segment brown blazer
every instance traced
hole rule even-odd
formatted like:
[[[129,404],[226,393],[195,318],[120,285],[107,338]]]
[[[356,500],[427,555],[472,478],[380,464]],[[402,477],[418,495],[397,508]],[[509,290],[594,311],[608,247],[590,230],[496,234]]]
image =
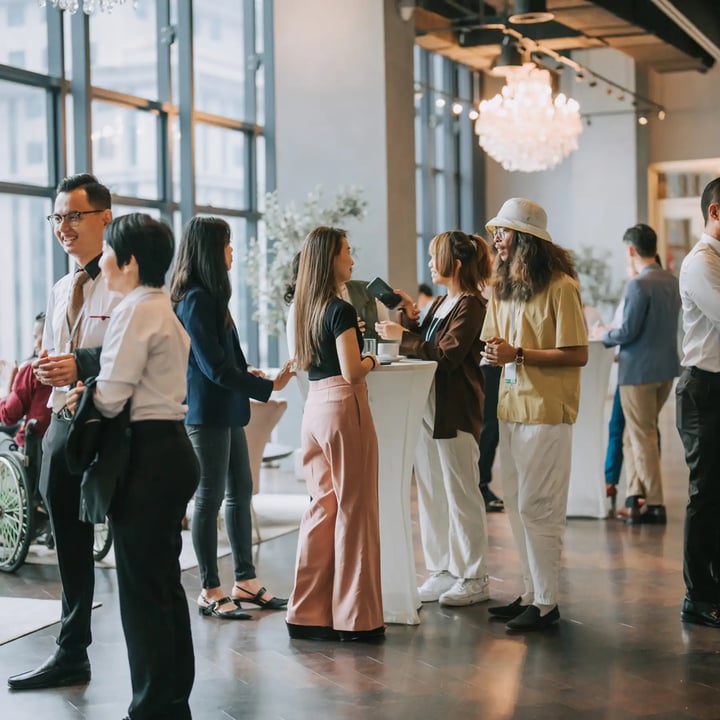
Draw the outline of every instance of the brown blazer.
[[[442,299],[438,298],[434,301],[420,326],[402,313],[401,320],[406,329],[401,339],[400,352],[405,355],[426,360],[432,360],[438,363],[435,376],[435,392],[436,408],[433,435],[435,439],[456,438],[458,430],[468,432],[477,438],[481,430],[484,398],[484,386],[483,377],[479,364],[484,343],[479,339],[487,308],[484,299],[465,294],[460,299],[435,334],[435,341],[431,343],[423,340],[422,333],[429,326]]]

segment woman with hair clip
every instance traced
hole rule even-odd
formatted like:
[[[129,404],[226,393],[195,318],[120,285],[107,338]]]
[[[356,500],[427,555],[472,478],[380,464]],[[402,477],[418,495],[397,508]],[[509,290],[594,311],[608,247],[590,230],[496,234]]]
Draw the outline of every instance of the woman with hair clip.
[[[302,452],[307,488],[312,500],[301,521],[298,543],[295,584],[288,606],[287,625],[291,639],[374,641],[382,639],[385,633],[381,594],[378,497],[378,447],[365,378],[378,364],[374,355],[360,355],[363,344],[354,307],[339,297],[344,283],[351,278],[353,261],[345,230],[319,226],[306,237],[301,250],[295,294],[295,329],[297,366],[308,371],[310,385],[302,423]]]
[[[497,253],[494,287],[481,337],[487,343],[483,354],[489,364],[503,368],[498,405],[500,436],[499,449],[505,504],[520,558],[525,592],[509,604],[488,609],[493,618],[505,620],[509,631],[541,630],[560,620],[557,601],[561,554],[570,475],[572,426],[578,415],[580,391],[580,368],[588,362],[587,334],[578,284],[571,254],[553,242],[547,228],[547,214],[541,206],[527,199],[515,198],[506,201],[496,216],[485,227],[492,233]]]
[[[252,479],[244,427],[250,420],[250,397],[266,403],[273,391],[283,389],[293,374],[287,363],[273,382],[247,365],[229,309],[231,287],[228,272],[232,265],[231,230],[224,220],[211,217],[193,217],[185,227],[171,282],[171,296],[177,315],[190,336],[191,346],[187,375],[188,397],[187,432],[199,460],[201,472],[191,529],[194,548],[198,559],[202,588],[197,601],[201,615],[232,620],[251,618],[238,605],[244,601],[269,610],[283,609],[288,601],[271,595],[258,580],[252,558]],[[225,524],[234,560],[234,586],[229,594],[222,590],[217,563],[217,517],[224,495],[225,499]]]
[[[419,589],[420,601],[456,606],[475,604],[489,599],[489,585],[486,559],[488,546],[485,506],[479,486],[478,439],[482,422],[483,382],[480,362],[482,346],[479,337],[485,315],[485,301],[480,294],[491,273],[488,244],[459,230],[438,234],[431,240],[429,265],[433,283],[447,287],[447,294],[435,299],[420,326],[417,322],[418,313],[409,295],[400,290],[403,325],[381,321],[377,326],[379,335],[387,340],[400,341],[401,354],[438,362],[438,366],[425,410],[415,460],[415,471],[422,545],[429,577]]]
[[[182,584],[179,558],[181,547],[181,519],[197,484],[198,466],[182,422],[185,413],[186,371],[190,340],[175,316],[163,284],[173,256],[174,242],[170,228],[146,214],[132,213],[114,219],[106,226],[100,268],[109,289],[123,297],[111,314],[103,345],[92,400],[96,409],[107,418],[117,417],[129,402],[129,459],[123,481],[117,485],[110,508],[117,568],[120,611],[127,648],[133,695],[128,714],[129,718],[166,718],[189,720],[191,716],[188,701],[194,678],[194,657],[187,602]],[[67,396],[67,406],[73,413],[84,385],[81,381]]]

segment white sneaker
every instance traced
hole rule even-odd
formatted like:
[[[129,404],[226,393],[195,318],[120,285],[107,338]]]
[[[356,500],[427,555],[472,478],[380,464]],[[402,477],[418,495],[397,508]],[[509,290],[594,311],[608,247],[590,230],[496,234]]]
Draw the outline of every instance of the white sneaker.
[[[466,606],[490,600],[489,582],[486,576],[485,578],[473,579],[459,578],[452,587],[445,592],[438,598],[441,605],[454,606]]]
[[[456,582],[456,578],[447,571],[434,572],[418,589],[421,602],[437,602],[441,595],[454,586]]]

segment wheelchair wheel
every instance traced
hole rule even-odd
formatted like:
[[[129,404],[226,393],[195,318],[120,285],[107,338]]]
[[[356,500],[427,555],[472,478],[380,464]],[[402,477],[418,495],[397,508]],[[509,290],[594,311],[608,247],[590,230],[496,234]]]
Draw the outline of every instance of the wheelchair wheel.
[[[106,518],[105,523],[94,524],[94,534],[93,557],[97,562],[105,558],[109,551],[113,542],[112,531],[109,519]]]
[[[14,453],[1,453],[0,458],[0,572],[13,572],[25,562],[33,531],[32,492],[21,461]]]

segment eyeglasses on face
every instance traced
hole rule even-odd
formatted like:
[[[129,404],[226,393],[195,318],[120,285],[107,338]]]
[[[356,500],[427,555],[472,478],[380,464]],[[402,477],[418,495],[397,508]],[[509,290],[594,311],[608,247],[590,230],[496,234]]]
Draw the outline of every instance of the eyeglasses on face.
[[[511,231],[510,229],[503,227],[496,227],[492,232],[493,239],[503,239],[508,236]]]
[[[99,210],[85,211],[72,211],[65,214],[51,214],[46,217],[47,221],[54,227],[58,227],[66,220],[71,226],[75,226],[79,224],[84,216],[90,214],[95,214],[104,212],[104,208]]]

